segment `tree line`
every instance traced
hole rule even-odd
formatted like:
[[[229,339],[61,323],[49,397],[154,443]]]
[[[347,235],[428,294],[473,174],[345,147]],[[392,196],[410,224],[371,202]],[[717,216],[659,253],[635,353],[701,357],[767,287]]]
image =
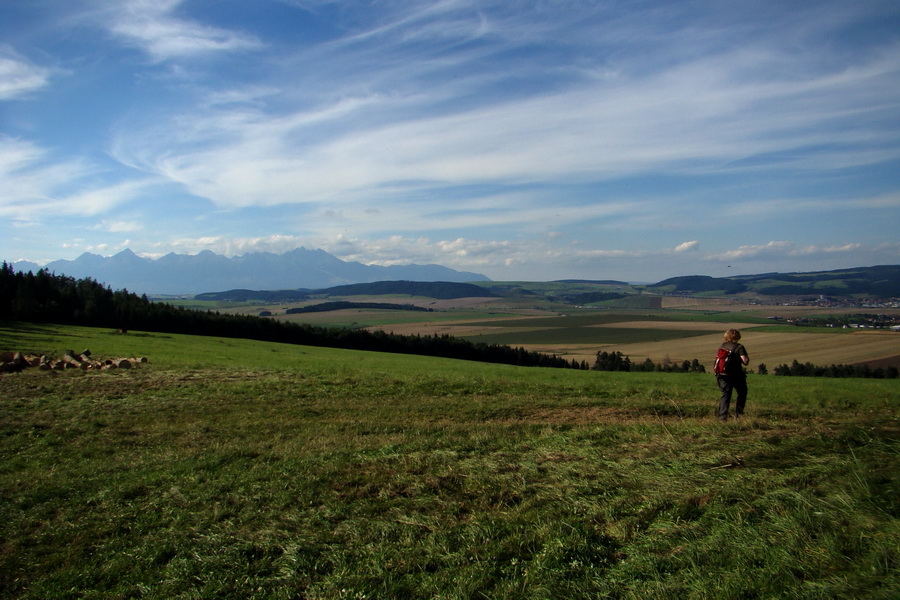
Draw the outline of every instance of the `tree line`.
[[[330,301],[301,307],[296,307],[285,310],[285,314],[294,314],[313,313],[335,311],[347,309],[369,309],[413,311],[424,312],[433,312],[433,309],[410,304],[385,303],[371,302]]]
[[[476,343],[446,335],[422,336],[404,336],[390,333],[289,323],[248,315],[224,315],[214,311],[201,311],[148,300],[146,295],[139,296],[126,290],[114,290],[89,278],[77,279],[40,270],[36,274],[16,272],[5,260],[0,268],[0,320],[64,324],[111,328],[123,331],[134,330],[247,339],[283,343],[407,354],[413,354],[524,366],[588,369],[587,363],[503,345]]]
[[[677,372],[706,373],[705,368],[696,357],[691,361],[685,360],[680,364],[667,359],[655,364],[649,357],[642,362],[638,363],[632,362],[629,357],[618,351],[611,352],[598,351],[592,370],[605,371],[636,372]]]
[[[794,360],[791,365],[783,364],[773,368],[773,374],[777,376],[829,377],[834,378],[862,378],[895,379],[900,375],[897,368],[892,366],[873,368],[868,365],[856,365],[834,364],[827,366],[818,366],[808,362],[804,363]]]
[[[845,378],[869,378],[888,379],[899,378],[898,369],[894,366],[873,368],[868,365],[847,365],[843,364],[824,366],[819,366],[794,360],[791,365],[783,364],[772,369],[775,376],[795,376]],[[706,369],[696,358],[691,361],[686,360],[679,364],[673,361],[665,360],[656,364],[649,358],[639,363],[632,362],[629,357],[618,351],[611,352],[599,351],[592,369],[601,371],[640,372],[678,372],[705,373]],[[765,363],[759,363],[757,373],[761,375],[769,374]]]

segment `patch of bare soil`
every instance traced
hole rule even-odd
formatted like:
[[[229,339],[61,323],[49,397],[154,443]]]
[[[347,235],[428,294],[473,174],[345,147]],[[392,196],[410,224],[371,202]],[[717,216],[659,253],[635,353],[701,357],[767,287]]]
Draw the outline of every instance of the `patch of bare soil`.
[[[894,367],[900,369],[900,355],[897,355],[880,359],[864,361],[857,363],[859,365],[867,365],[873,369]]]

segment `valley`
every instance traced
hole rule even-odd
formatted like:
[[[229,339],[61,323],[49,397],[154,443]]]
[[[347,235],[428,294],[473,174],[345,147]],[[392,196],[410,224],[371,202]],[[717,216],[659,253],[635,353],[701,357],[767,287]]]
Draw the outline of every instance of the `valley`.
[[[806,327],[792,324],[797,320],[856,315],[871,309],[786,303],[763,304],[757,300],[691,297],[635,296],[618,305],[579,307],[563,304],[548,296],[463,298],[439,300],[425,297],[367,296],[328,297],[347,301],[404,303],[430,308],[431,312],[370,309],[347,309],[328,312],[284,315],[285,311],[296,305],[261,305],[220,306],[221,311],[248,314],[270,311],[275,319],[319,325],[356,328],[406,335],[438,336],[449,335],[477,342],[502,344],[592,363],[598,351],[619,351],[638,362],[649,358],[654,362],[698,359],[709,364],[724,330],[734,326],[742,331],[754,365],[764,363],[770,368],[796,360],[818,364],[857,364],[874,362],[881,366],[900,366],[900,333],[888,330]],[[900,320],[900,308],[879,307],[877,313],[895,321]],[[627,308],[639,299],[647,306],[639,309]],[[297,305],[312,304],[321,300],[309,300]]]

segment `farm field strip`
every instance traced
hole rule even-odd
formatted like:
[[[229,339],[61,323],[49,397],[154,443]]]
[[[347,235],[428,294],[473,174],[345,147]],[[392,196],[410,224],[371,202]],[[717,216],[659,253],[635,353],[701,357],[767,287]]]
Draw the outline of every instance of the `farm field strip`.
[[[845,334],[821,333],[795,333],[767,332],[764,327],[743,329],[742,343],[746,346],[751,358],[751,367],[763,362],[770,368],[782,364],[789,364],[795,359],[803,363],[810,362],[818,365],[849,364],[893,357],[900,354],[900,334],[892,332],[857,332]],[[712,364],[715,349],[721,342],[721,333],[704,336],[652,343],[641,343],[616,345],[615,349],[631,357],[642,360],[648,356],[655,361],[667,356],[678,361],[697,358],[706,363]],[[610,350],[612,346],[599,349]]]
[[[721,322],[691,321],[680,321],[631,321],[590,325],[590,327],[603,328],[632,329],[678,330],[715,331],[722,331],[727,328]],[[754,328],[762,327],[754,324]]]
[[[575,329],[568,328],[548,329],[519,332],[508,330],[499,333],[459,336],[474,341],[514,346],[533,344],[551,344],[592,343],[597,346],[615,344],[661,341],[671,339],[682,339],[694,336],[706,335],[704,331],[685,329],[647,329],[607,327],[603,328],[584,327]]]
[[[373,309],[342,309],[334,311],[291,314],[279,314],[272,317],[278,320],[291,323],[303,323],[320,326],[353,327],[363,327],[367,329],[389,331],[390,327],[397,326],[406,330],[413,328],[439,324],[444,321],[457,322],[460,318],[458,314],[438,312],[417,312],[397,310]],[[475,314],[473,320],[484,320],[486,314]]]
[[[810,362],[817,365],[848,364],[895,358],[900,354],[900,334],[856,333],[843,335],[798,333],[770,333],[745,330],[742,340],[746,345],[751,358],[750,368],[755,369],[758,364],[763,362],[770,369],[781,364],[789,364],[795,359],[803,363]],[[640,362],[648,358],[657,363],[667,358],[678,363],[696,358],[710,370],[714,359],[714,351],[721,342],[722,335],[718,332],[710,335],[655,342],[595,344],[528,344],[523,346],[526,350],[560,355],[566,358],[592,363],[598,351],[619,351],[626,355],[634,362]]]

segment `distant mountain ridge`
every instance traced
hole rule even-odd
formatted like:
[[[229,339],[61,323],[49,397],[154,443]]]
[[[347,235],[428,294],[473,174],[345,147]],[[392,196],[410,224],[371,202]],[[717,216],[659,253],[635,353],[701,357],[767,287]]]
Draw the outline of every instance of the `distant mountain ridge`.
[[[320,249],[310,250],[302,247],[282,254],[264,252],[250,253],[230,258],[205,250],[196,255],[168,254],[158,259],[140,257],[128,249],[109,257],[86,253],[74,260],[58,260],[43,266],[48,272],[77,278],[90,278],[116,289],[124,289],[141,294],[192,295],[210,291],[243,288],[266,289],[318,289],[342,285],[396,280],[467,282],[490,280],[482,274],[458,271],[436,264],[380,266],[344,261]],[[14,270],[37,271],[39,267],[31,262],[13,263]]]
[[[498,282],[488,281],[472,283],[439,282],[386,281],[336,286],[324,289],[268,290],[235,289],[194,295],[199,300],[242,302],[296,302],[328,297],[407,295],[446,299],[486,297],[547,299],[573,305],[589,305],[661,295],[677,295],[710,297],[737,296],[748,298],[817,298],[821,296],[846,299],[855,298],[887,299],[900,297],[900,265],[887,265],[818,272],[792,273],[771,273],[725,277],[696,275],[672,277],[655,284],[633,284],[612,280],[559,280],[551,282]]]
[[[411,294],[437,297],[486,296],[543,296],[547,282],[535,287],[521,282],[496,285],[485,275],[454,270],[438,265],[408,265],[384,267],[340,260],[324,251],[299,248],[284,254],[252,253],[230,258],[207,251],[194,255],[169,254],[156,260],[139,257],[128,249],[108,258],[87,252],[75,260],[54,261],[44,266],[48,272],[77,278],[90,278],[116,289],[126,289],[131,292],[164,295],[197,295],[226,296],[233,301],[268,299],[274,302],[294,300],[316,293],[356,295]],[[644,293],[711,296],[754,295],[774,297],[811,296],[900,298],[900,265],[880,265],[813,272],[769,273],[723,277],[693,275],[672,277],[654,284],[633,284],[612,280],[557,280],[556,284],[577,286],[580,294],[565,296],[570,303],[587,304],[612,299],[613,295]],[[482,283],[485,287],[481,293],[475,287],[467,289],[406,289],[403,282]],[[21,261],[12,264],[13,270],[38,272],[38,264]]]
[[[674,277],[646,287],[650,291],[687,294],[699,294],[708,293],[732,295],[749,292],[765,296],[793,296],[814,295],[843,297],[850,296],[868,296],[884,298],[900,298],[900,265],[881,265],[816,272],[788,273],[770,273],[719,278],[699,275]]]
[[[301,289],[297,290],[277,290],[273,291],[240,289],[198,294],[194,296],[195,300],[238,302],[256,301],[267,302],[295,302],[308,300],[312,297],[353,296],[365,295],[370,296],[397,295],[422,296],[437,299],[452,299],[478,297],[498,297],[488,289],[471,283],[442,281],[432,282],[419,282],[400,280],[344,285],[316,290]]]

